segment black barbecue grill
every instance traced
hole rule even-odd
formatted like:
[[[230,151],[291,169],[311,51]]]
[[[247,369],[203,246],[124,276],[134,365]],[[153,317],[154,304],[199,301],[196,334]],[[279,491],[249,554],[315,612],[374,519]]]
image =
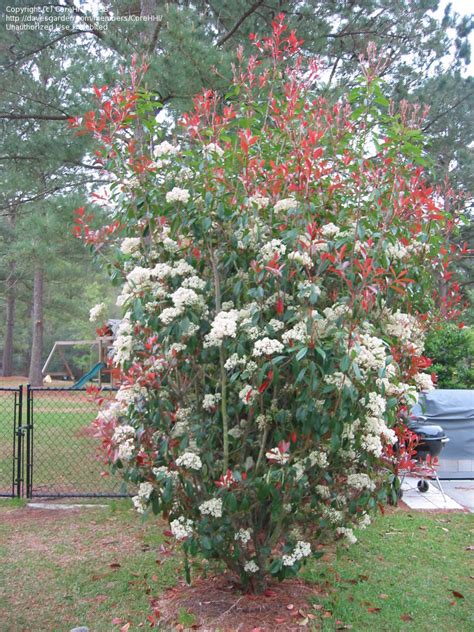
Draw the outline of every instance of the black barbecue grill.
[[[408,428],[418,436],[418,443],[416,447],[416,458],[425,462],[429,454],[433,458],[439,456],[444,446],[449,440],[441,426],[414,420],[408,423]]]
[[[423,493],[429,490],[429,484],[425,477],[426,470],[428,470],[428,475],[435,478],[438,486],[444,498],[444,492],[441,486],[436,470],[433,465],[433,459],[439,456],[444,446],[449,440],[441,426],[428,423],[421,418],[412,418],[407,425],[408,429],[417,435],[418,439],[416,450],[415,458],[420,464],[419,474],[421,477],[417,484],[418,490]]]

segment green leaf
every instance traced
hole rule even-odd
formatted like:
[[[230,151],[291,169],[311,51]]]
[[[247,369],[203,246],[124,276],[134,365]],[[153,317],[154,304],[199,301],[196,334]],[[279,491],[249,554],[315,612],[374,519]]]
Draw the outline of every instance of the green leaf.
[[[307,355],[308,349],[309,348],[305,347],[301,349],[300,350],[296,355],[295,358],[297,361],[301,360]]]

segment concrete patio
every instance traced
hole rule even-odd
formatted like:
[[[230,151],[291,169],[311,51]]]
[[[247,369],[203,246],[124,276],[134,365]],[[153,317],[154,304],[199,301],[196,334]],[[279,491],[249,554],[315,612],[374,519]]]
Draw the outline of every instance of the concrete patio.
[[[416,486],[420,478],[407,476],[404,481],[402,486],[403,494],[402,501],[411,508],[417,510],[456,510],[461,511],[466,509],[474,514],[474,480],[443,480],[441,483],[445,497],[438,488],[435,480],[429,480],[429,488],[427,492],[421,493]]]

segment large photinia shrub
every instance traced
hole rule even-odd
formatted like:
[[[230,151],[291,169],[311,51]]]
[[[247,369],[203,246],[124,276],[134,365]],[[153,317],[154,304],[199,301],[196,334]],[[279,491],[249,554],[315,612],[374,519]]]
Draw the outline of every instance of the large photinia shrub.
[[[418,109],[405,104],[399,114],[391,113],[376,76],[378,61],[371,47],[358,86],[344,99],[331,103],[318,93],[317,65],[299,54],[299,42],[278,17],[271,38],[255,41],[256,55],[246,60],[238,53],[231,87],[225,96],[206,91],[195,98],[195,108],[180,120],[179,144],[162,141],[163,131],[155,120],[153,100],[140,85],[140,71],[135,67],[131,89],[96,89],[101,111],[70,121],[74,128],[91,131],[103,143],[97,157],[114,178],[111,188],[111,225],[91,230],[84,209],[77,214],[77,230],[102,253],[106,238],[117,253],[111,268],[124,282],[118,302],[124,312],[114,347],[114,363],[122,369],[123,383],[112,406],[101,411],[95,425],[115,471],[139,487],[134,503],[139,512],[162,514],[188,557],[198,554],[224,562],[250,591],[263,590],[269,575],[282,579],[296,574],[308,557],[318,554],[316,544],[332,534],[355,542],[354,529],[370,523],[369,513],[397,492],[393,489],[396,430],[418,391],[433,388],[422,344],[427,320],[437,312],[435,297],[444,299],[444,314],[454,315],[458,295],[448,286],[447,255],[443,237],[454,223],[424,179]],[[443,292],[434,292],[435,279],[443,279]]]

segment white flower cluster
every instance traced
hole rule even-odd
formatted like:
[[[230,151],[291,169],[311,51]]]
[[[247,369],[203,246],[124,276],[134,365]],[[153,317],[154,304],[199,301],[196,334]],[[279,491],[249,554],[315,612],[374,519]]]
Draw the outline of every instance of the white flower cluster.
[[[282,321],[275,319],[271,319],[268,324],[275,332],[277,332],[284,328],[284,324]]]
[[[254,401],[258,394],[258,391],[254,390],[252,386],[247,384],[239,392],[239,398],[243,403],[247,405],[251,405]]]
[[[396,244],[387,244],[385,248],[385,252],[387,256],[392,259],[401,260],[405,258],[409,255],[409,249],[399,242],[394,243]]]
[[[297,263],[307,267],[310,267],[314,264],[310,256],[307,252],[296,251],[292,251],[287,255],[289,260]]]
[[[133,439],[129,439],[119,444],[117,456],[119,460],[126,462],[130,460],[133,456],[135,448],[135,444]]]
[[[135,429],[130,425],[122,425],[116,427],[113,435],[112,440],[115,444],[119,444],[130,439],[135,439]]]
[[[172,190],[167,192],[165,198],[167,203],[171,203],[180,202],[184,204],[188,203],[190,198],[190,194],[188,190],[177,187],[174,187]]]
[[[357,490],[362,490],[367,489],[373,491],[376,487],[374,482],[370,478],[367,474],[363,473],[352,473],[347,478],[347,482],[349,486]]]
[[[254,195],[249,197],[248,202],[248,206],[254,205],[259,209],[267,207],[270,202],[270,199],[261,195],[257,193],[257,194]]]
[[[365,512],[363,512],[358,522],[358,526],[360,529],[364,529],[368,527],[371,523],[371,519],[369,515]]]
[[[266,337],[262,339],[255,342],[252,354],[253,356],[258,357],[263,355],[268,356],[273,354],[280,353],[284,350],[283,344],[277,340]]]
[[[298,282],[298,296],[301,298],[309,298],[312,296],[316,296],[316,298],[319,298],[321,291],[320,287],[309,281]]]
[[[282,557],[282,562],[284,566],[292,566],[298,561],[302,559],[311,555],[311,545],[307,542],[302,541],[298,541],[293,552]]]
[[[130,255],[139,251],[141,242],[141,238],[135,237],[137,238],[124,238],[121,243],[120,248],[121,252],[126,255]]]
[[[180,541],[185,539],[189,537],[193,534],[193,522],[181,515],[180,517],[170,522],[170,528],[172,533],[176,539]]]
[[[332,374],[326,375],[324,379],[325,383],[328,384],[333,385],[340,389],[344,386],[349,387],[352,385],[350,378],[342,372],[337,371]]]
[[[192,289],[181,287],[172,293],[170,297],[175,307],[182,312],[185,307],[191,307],[203,304],[203,299]]]
[[[326,468],[329,464],[328,460],[327,455],[324,451],[320,450],[321,451],[312,451],[308,456],[311,468],[316,466],[320,468]]]
[[[160,158],[165,156],[174,155],[178,153],[180,148],[176,145],[173,145],[167,141],[163,141],[154,148],[154,157]]]
[[[202,402],[202,408],[207,411],[209,412],[213,410],[221,399],[221,395],[219,394],[206,394]]]
[[[171,478],[173,480],[178,480],[178,472],[170,470],[165,466],[160,466],[151,469],[154,475],[158,480],[162,481],[165,479]]]
[[[334,223],[330,222],[326,224],[321,228],[321,233],[325,238],[329,239],[333,239],[339,235],[340,234],[340,230]]]
[[[377,387],[389,397],[405,398],[408,402],[416,403],[418,396],[416,387],[402,382],[396,384],[386,377],[376,379]],[[388,365],[389,367],[394,365]]]
[[[246,362],[246,358],[240,358],[237,353],[234,353],[227,359],[224,365],[224,368],[228,371],[232,371],[240,365],[245,366]]]
[[[253,560],[249,560],[251,561],[247,561],[244,565],[244,571],[248,573],[253,573],[251,574],[258,572],[259,568],[258,564]]]
[[[340,527],[336,528],[336,533],[345,537],[349,543],[350,544],[355,544],[357,541],[357,539],[353,532],[354,531],[350,528],[344,527]]]
[[[116,337],[113,343],[113,356],[115,364],[123,367],[124,363],[130,360],[132,352],[133,346],[132,326],[130,320],[130,316],[128,312],[120,323],[116,333]]]
[[[211,330],[205,337],[203,347],[219,347],[225,337],[235,338],[237,331],[237,324],[239,313],[236,309],[232,309],[228,311],[220,311],[215,317],[211,325]]]
[[[154,487],[153,486],[150,482],[142,482],[139,486],[138,492],[138,496],[143,499],[145,500],[149,500],[150,496],[153,491]]]
[[[179,456],[176,460],[176,465],[179,467],[183,467],[187,469],[198,470],[202,469],[202,462],[199,456],[192,452],[186,452]]]
[[[146,509],[147,503],[146,499],[142,498],[139,496],[135,496],[133,497],[132,498],[132,502],[136,511],[141,514],[144,514]]]
[[[180,422],[188,422],[190,419],[192,413],[192,409],[190,408],[185,407],[181,407],[176,410],[175,416],[176,420]]]
[[[94,306],[90,309],[90,313],[89,318],[90,322],[95,322],[100,321],[104,319],[106,315],[106,307],[105,303],[99,303]]]
[[[297,200],[292,197],[280,200],[275,204],[274,209],[275,213],[279,213],[283,212],[297,208],[298,204]]]
[[[326,500],[330,498],[331,494],[329,487],[326,485],[318,485],[314,488],[316,492],[321,498]]]
[[[335,303],[332,307],[326,307],[323,311],[326,320],[330,322],[336,322],[344,316],[350,314],[350,309],[347,305],[343,304],[339,304]]]
[[[218,144],[214,143],[209,143],[203,147],[203,151],[204,155],[208,156],[217,155],[218,157],[222,157],[224,153],[224,151]]]
[[[222,500],[219,498],[214,498],[204,502],[199,506],[199,510],[202,515],[209,515],[213,517],[218,518],[222,517]]]
[[[113,434],[112,441],[118,448],[117,456],[120,461],[128,461],[132,458],[135,448],[135,429],[129,425],[122,425],[116,427]]]
[[[415,316],[397,310],[393,313],[388,312],[386,317],[385,328],[387,333],[397,339],[400,343],[412,348],[415,353],[420,354],[423,352],[424,344],[424,333],[422,328]]]
[[[375,392],[370,392],[368,395],[368,400],[366,403],[364,399],[360,399],[361,403],[365,405],[367,409],[371,414],[372,416],[381,417],[385,413],[386,409],[386,401],[382,396]]]
[[[430,391],[434,389],[434,385],[432,379],[430,375],[425,373],[418,373],[414,375],[414,380],[417,387],[420,391],[425,392]]]
[[[260,257],[262,261],[266,262],[271,260],[276,256],[274,255],[283,256],[286,252],[286,246],[281,240],[277,239],[273,239],[263,245],[260,251]]]
[[[377,337],[366,334],[362,334],[359,338],[359,342],[356,359],[359,366],[364,369],[371,370],[379,370],[385,366],[386,358],[386,347],[384,341]]]
[[[387,427],[383,418],[376,416],[369,416],[366,420],[364,426],[364,433],[361,438],[361,446],[368,452],[373,454],[378,457],[381,456],[383,450],[382,439],[383,438],[391,443],[395,443],[396,439],[395,432]],[[381,396],[377,396],[377,401],[373,398],[374,410],[378,407],[380,403],[378,399]]]
[[[282,339],[284,344],[289,345],[290,342],[298,342],[305,343],[309,341],[310,337],[307,331],[307,326],[305,322],[297,322],[293,327],[293,328],[287,331],[282,334]]]
[[[322,512],[323,517],[333,524],[340,524],[343,520],[343,513],[337,510],[332,507],[323,507]]]
[[[205,287],[206,286],[206,282],[202,279],[195,275],[192,276],[187,278],[183,280],[182,285],[183,288],[189,288],[202,291]]]
[[[246,545],[251,539],[251,529],[239,529],[239,531],[235,534],[234,538],[236,541],[240,541],[243,545]]]

